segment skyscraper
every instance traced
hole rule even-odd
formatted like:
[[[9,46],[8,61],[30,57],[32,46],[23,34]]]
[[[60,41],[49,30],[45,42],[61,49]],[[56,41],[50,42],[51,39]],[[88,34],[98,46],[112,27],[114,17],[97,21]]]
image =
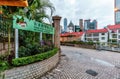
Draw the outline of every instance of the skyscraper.
[[[80,32],[81,30],[79,25],[75,25],[74,28],[75,26],[75,32]]]
[[[115,24],[120,24],[120,0],[115,0]]]
[[[97,29],[97,21],[95,20],[93,20],[90,25],[89,29]]]
[[[97,21],[95,20],[92,21],[92,23],[90,19],[87,20],[84,20],[84,31],[92,29],[97,29]]]
[[[84,31],[89,30],[90,24],[90,19],[86,20],[84,20]]]
[[[64,32],[67,32],[67,18],[64,18]]]
[[[84,30],[83,27],[84,29],[83,24],[83,19],[80,19],[79,22],[80,29],[83,31]]]
[[[72,22],[71,20],[68,26],[68,32],[75,32],[75,28],[73,23]]]

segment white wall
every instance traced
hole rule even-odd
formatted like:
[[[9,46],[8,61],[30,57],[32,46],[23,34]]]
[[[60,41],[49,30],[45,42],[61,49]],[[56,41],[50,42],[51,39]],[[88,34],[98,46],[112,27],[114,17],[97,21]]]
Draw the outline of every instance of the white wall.
[[[104,33],[104,35],[101,34],[103,33],[99,33],[99,42],[107,42],[108,40],[108,33]],[[104,39],[102,39],[103,36]]]
[[[94,40],[94,38],[98,38],[99,42],[107,42],[108,40],[108,33],[104,33],[104,35],[101,34],[103,33],[99,33],[99,36],[93,36],[93,32],[91,37],[87,37],[87,38],[91,38],[93,42],[98,42]],[[104,39],[102,39],[103,36]],[[84,36],[85,38],[85,35]]]
[[[109,30],[109,36],[110,38],[108,39],[116,39],[118,42],[119,38],[118,36],[119,36],[118,30],[117,28],[116,33],[112,33],[112,30]],[[117,38],[113,38],[113,34],[116,34],[117,36]]]
[[[84,41],[85,41],[85,33],[83,33],[82,37],[81,35],[81,40]]]
[[[120,30],[119,28],[118,31],[118,43],[120,43],[120,37],[119,39],[120,35],[119,30]]]

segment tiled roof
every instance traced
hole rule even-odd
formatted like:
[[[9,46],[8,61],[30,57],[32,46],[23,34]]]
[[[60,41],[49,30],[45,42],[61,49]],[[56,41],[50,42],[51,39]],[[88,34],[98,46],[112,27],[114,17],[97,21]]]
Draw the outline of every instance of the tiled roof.
[[[120,29],[120,24],[116,24],[118,25],[108,25],[108,27],[110,30],[119,29]]]
[[[69,35],[69,33],[63,33],[65,34],[61,34],[59,35],[64,37]]]
[[[60,34],[60,36],[64,37],[73,35],[74,36],[82,36],[84,32],[71,32],[73,33],[68,33]]]
[[[106,29],[97,29],[95,30],[89,30],[85,32],[87,33],[105,33],[109,31]]]

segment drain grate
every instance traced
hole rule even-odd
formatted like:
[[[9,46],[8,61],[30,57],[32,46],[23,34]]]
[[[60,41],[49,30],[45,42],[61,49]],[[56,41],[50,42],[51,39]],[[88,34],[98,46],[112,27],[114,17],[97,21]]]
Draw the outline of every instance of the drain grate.
[[[97,76],[99,74],[97,72],[90,69],[91,70],[86,70],[86,73],[93,76]]]
[[[82,55],[82,53],[78,53],[81,55]]]
[[[82,53],[76,52],[74,53],[81,55],[82,55]]]
[[[61,54],[61,56],[67,56],[65,54]]]
[[[118,69],[120,69],[120,66],[114,66]],[[119,79],[120,79],[120,78],[119,77]]]

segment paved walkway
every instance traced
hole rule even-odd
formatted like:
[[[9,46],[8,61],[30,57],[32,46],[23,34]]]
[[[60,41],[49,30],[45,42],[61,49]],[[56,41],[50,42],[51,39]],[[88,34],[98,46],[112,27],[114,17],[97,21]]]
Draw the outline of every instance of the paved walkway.
[[[62,48],[62,52],[61,61],[57,68],[56,68],[50,72],[46,73],[48,74],[44,76],[39,79],[120,79],[120,53],[118,53],[107,51],[100,51],[88,49],[79,48],[63,46],[60,48]]]

